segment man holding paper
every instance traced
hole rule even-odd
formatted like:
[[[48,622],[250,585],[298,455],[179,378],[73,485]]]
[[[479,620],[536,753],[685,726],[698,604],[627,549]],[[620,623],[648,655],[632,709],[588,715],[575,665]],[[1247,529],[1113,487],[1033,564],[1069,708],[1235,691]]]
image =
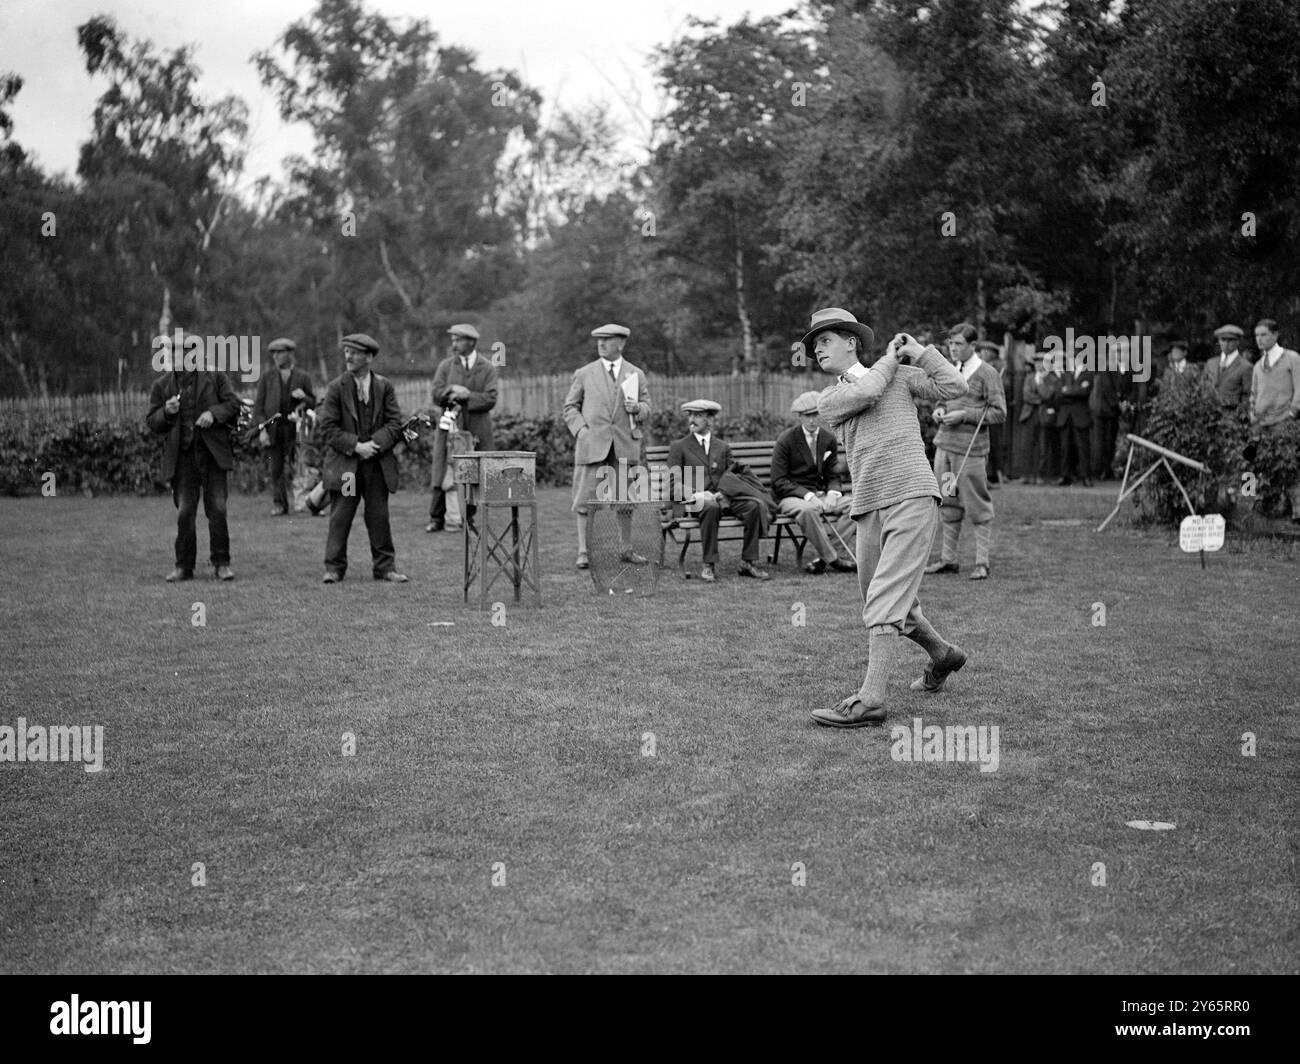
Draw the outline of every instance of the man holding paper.
[[[586,519],[588,503],[595,499],[602,467],[610,466],[617,476],[618,463],[623,460],[630,467],[641,464],[644,447],[643,426],[649,417],[651,406],[645,373],[621,357],[630,332],[625,326],[610,323],[591,331],[596,340],[598,357],[576,371],[562,410],[566,424],[575,437],[574,499],[572,508],[577,518],[578,548],[577,569],[589,568]],[[647,559],[632,550],[632,510],[616,509],[621,549],[620,560],[633,564],[644,564]]]

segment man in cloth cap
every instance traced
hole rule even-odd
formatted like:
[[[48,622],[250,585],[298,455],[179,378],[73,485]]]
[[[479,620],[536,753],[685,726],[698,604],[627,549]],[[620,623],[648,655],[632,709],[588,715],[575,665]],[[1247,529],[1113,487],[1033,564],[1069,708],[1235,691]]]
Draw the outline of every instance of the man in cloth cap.
[[[799,424],[781,434],[775,442],[771,464],[771,483],[780,514],[794,517],[807,540],[815,549],[817,555],[804,566],[806,573],[821,574],[829,567],[838,571],[856,571],[856,526],[848,515],[848,504],[837,469],[837,438],[820,423],[818,411],[819,392],[807,391],[798,396],[790,408]],[[828,530],[827,521],[833,522],[834,530]]]
[[[673,482],[674,515],[679,518],[688,511],[699,519],[703,562],[699,578],[707,582],[715,581],[718,556],[718,530],[723,514],[741,519],[743,526],[742,560],[738,570],[740,575],[761,580],[770,580],[770,575],[758,566],[759,544],[764,532],[763,501],[749,496],[726,496],[719,489],[720,482],[731,468],[733,461],[729,445],[715,434],[716,416],[722,409],[715,401],[699,399],[683,404],[681,409],[688,415],[689,434],[670,443],[667,462]],[[690,499],[681,499],[685,492],[678,486],[679,481],[699,486]],[[688,469],[693,472],[688,479],[683,472]]]
[[[210,369],[184,370],[181,350],[170,351],[172,368],[157,378],[152,385],[147,423],[152,431],[165,437],[161,479],[170,483],[178,512],[174,568],[165,578],[168,583],[192,579],[197,557],[196,518],[201,495],[209,529],[210,557],[216,579],[232,581],[227,510],[228,487],[227,474],[234,462],[230,435],[238,417],[239,401],[224,371]]]
[[[1220,354],[1208,360],[1203,367],[1202,380],[1205,388],[1216,395],[1224,412],[1240,412],[1246,410],[1249,404],[1253,369],[1239,350],[1244,330],[1231,323],[1216,329],[1214,334],[1218,341]]]
[[[275,362],[276,371],[261,375],[256,391],[253,412],[254,424],[261,424],[279,413],[279,420],[261,431],[259,439],[264,452],[269,456],[273,499],[272,517],[286,515],[289,510],[289,495],[292,484],[298,425],[289,419],[292,412],[314,409],[316,402],[310,377],[294,365],[296,344],[289,338],[277,338],[267,347]]]
[[[332,502],[326,550],[324,583],[337,583],[344,578],[347,567],[347,541],[359,503],[365,499],[364,518],[372,552],[372,575],[377,580],[404,584],[408,578],[395,570],[395,553],[389,520],[388,495],[399,487],[399,470],[393,447],[401,440],[402,419],[392,383],[370,370],[378,351],[379,343],[364,333],[345,335],[342,342],[347,371],[329,383],[317,425],[324,454],[323,478]]]
[[[938,523],[939,488],[925,455],[914,401],[917,397],[945,403],[966,394],[967,386],[960,372],[933,346],[924,347],[903,333],[890,342],[883,356],[871,360],[866,352],[873,339],[873,331],[841,307],[816,311],[802,342],[806,353],[838,382],[821,393],[818,410],[826,424],[841,434],[847,452],[853,492],[850,513],[857,524],[858,579],[864,603],[863,618],[869,632],[868,667],[861,688],[831,708],[811,711],[816,723],[845,728],[884,724],[888,678],[899,650],[899,636],[905,636],[925,649],[930,659],[923,676],[912,683],[912,689],[938,693],[950,674],[966,664],[966,652],[942,638],[923,615],[917,597]]]
[[[497,371],[491,361],[475,351],[480,334],[472,324],[457,324],[450,327],[452,354],[440,362],[435,372],[432,389],[434,402],[443,409],[444,415],[433,438],[432,495],[426,532],[437,532],[460,527],[454,483],[451,479],[448,460],[450,414],[457,418],[459,431],[470,433],[474,438],[474,448],[478,451],[494,451],[492,411],[497,403],[498,385]],[[467,507],[466,518],[472,521],[474,507]],[[452,512],[448,510],[449,497],[453,504]]]
[[[617,475],[619,461],[630,467],[640,465],[644,448],[643,426],[650,416],[651,406],[645,372],[624,359],[622,353],[631,331],[613,322],[593,330],[598,358],[576,370],[562,410],[566,424],[575,437],[573,511],[576,516],[578,540],[577,569],[589,569],[587,534],[588,504],[596,499],[598,485],[607,466]],[[632,509],[619,507],[615,511],[620,537],[620,561],[642,565],[648,559],[632,550]],[[626,476],[613,482],[626,484]]]

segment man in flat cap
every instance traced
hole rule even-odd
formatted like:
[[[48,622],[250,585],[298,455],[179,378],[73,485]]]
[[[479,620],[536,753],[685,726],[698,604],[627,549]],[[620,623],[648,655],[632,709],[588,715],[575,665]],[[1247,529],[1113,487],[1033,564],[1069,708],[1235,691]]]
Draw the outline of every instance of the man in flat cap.
[[[949,674],[963,667],[967,659],[965,652],[944,640],[923,615],[917,597],[937,527],[940,491],[924,452],[914,399],[918,397],[946,404],[968,392],[961,373],[933,346],[923,347],[912,338],[900,333],[877,359],[867,354],[874,333],[843,308],[828,308],[816,312],[802,342],[806,352],[838,382],[821,393],[818,410],[826,424],[841,434],[847,452],[853,490],[850,514],[857,523],[858,580],[864,603],[863,618],[869,634],[868,667],[861,687],[832,708],[811,711],[818,724],[847,728],[884,724],[887,683],[899,649],[900,634],[923,647],[931,660],[912,689],[934,693],[942,689]]]
[[[1214,334],[1218,341],[1220,355],[1205,362],[1202,378],[1205,388],[1217,396],[1224,412],[1244,412],[1249,405],[1252,376],[1252,367],[1240,351],[1240,343],[1244,334],[1241,328],[1230,323],[1217,329]]]
[[[225,373],[214,369],[184,370],[179,349],[171,352],[171,369],[162,373],[152,384],[147,422],[151,430],[165,437],[161,478],[172,486],[174,504],[178,510],[174,569],[164,578],[169,582],[192,579],[197,557],[196,519],[200,495],[208,524],[211,562],[216,579],[228,581],[235,579],[230,566],[230,549],[227,512],[228,486],[227,473],[234,466],[231,433],[237,420],[240,403]]]
[[[435,372],[432,390],[434,401],[444,412],[433,438],[432,495],[426,532],[437,532],[460,527],[454,483],[448,461],[450,436],[448,427],[454,418],[456,430],[470,433],[474,438],[474,450],[494,451],[494,436],[491,412],[497,403],[498,379],[495,366],[475,350],[480,335],[472,324],[454,324],[449,330],[452,354],[440,362]],[[466,518],[473,520],[473,507],[467,507]],[[452,511],[448,511],[449,497],[453,503]]]
[[[933,416],[941,426],[936,437],[934,476],[941,488],[941,559],[924,570],[929,574],[958,573],[958,546],[963,519],[969,517],[975,540],[975,563],[970,580],[988,579],[994,510],[987,480],[986,461],[991,446],[988,426],[1006,422],[1006,404],[1001,377],[979,357],[973,342],[977,334],[975,327],[963,321],[949,330],[948,351],[966,385],[966,393],[935,409]]]
[[[729,445],[715,435],[716,416],[721,410],[720,405],[710,400],[695,400],[681,405],[688,418],[689,434],[670,443],[667,462],[673,482],[674,515],[679,518],[688,511],[699,520],[703,561],[700,578],[707,582],[715,581],[718,556],[718,530],[721,517],[727,515],[741,519],[743,526],[742,560],[738,570],[740,575],[761,580],[769,580],[771,576],[757,565],[760,541],[765,531],[764,502],[751,496],[725,495],[719,490],[721,482],[731,469],[733,461]],[[690,483],[703,486],[689,499],[680,499],[684,492],[677,486],[678,478],[686,468],[693,471]]]
[[[254,424],[261,424],[279,413],[280,419],[259,434],[263,452],[269,456],[273,501],[272,517],[286,515],[289,511],[289,495],[292,483],[297,435],[297,424],[289,419],[291,413],[315,409],[316,401],[310,377],[294,365],[296,344],[290,338],[279,338],[272,341],[268,348],[275,362],[276,371],[262,374],[256,389],[253,413]]]
[[[360,500],[365,499],[364,518],[372,552],[372,574],[377,581],[406,582],[408,577],[396,571],[387,497],[399,487],[399,469],[393,449],[401,439],[402,419],[392,383],[370,370],[379,349],[377,341],[363,333],[345,335],[342,344],[347,370],[328,385],[317,426],[324,457],[323,479],[332,503],[325,559],[324,583],[337,583],[344,578],[347,567],[347,541]]]
[[[644,447],[643,427],[652,410],[644,371],[624,359],[622,353],[631,331],[622,325],[608,324],[591,331],[597,346],[597,359],[576,370],[563,407],[564,421],[575,437],[573,506],[578,532],[577,568],[589,569],[586,519],[588,502],[594,501],[603,466],[617,470],[619,461],[625,461],[629,467],[641,464]],[[632,551],[632,509],[615,509],[619,529],[621,561],[644,565],[646,558]]]
[[[817,555],[804,566],[806,573],[821,574],[829,567],[838,571],[856,571],[856,526],[848,515],[848,499],[844,497],[841,480],[837,470],[837,439],[820,423],[818,411],[819,392],[807,391],[796,397],[790,409],[798,423],[780,435],[774,445],[771,466],[771,483],[780,514],[794,516],[807,540],[815,549]],[[827,522],[833,522],[833,529],[828,530]]]

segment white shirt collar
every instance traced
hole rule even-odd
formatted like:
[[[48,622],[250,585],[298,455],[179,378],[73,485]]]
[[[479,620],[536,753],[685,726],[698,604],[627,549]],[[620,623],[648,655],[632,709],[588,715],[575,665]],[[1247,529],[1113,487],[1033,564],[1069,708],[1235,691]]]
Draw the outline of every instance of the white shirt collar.
[[[1275,366],[1283,353],[1283,349],[1280,344],[1275,342],[1269,350],[1262,352],[1262,356],[1267,360],[1267,365],[1271,367]]]
[[[711,438],[711,433],[707,433],[702,436],[695,434],[697,440],[707,455]]]
[[[965,380],[969,381],[983,361],[978,354],[972,354],[968,360],[960,365],[960,371]]]
[[[1225,368],[1233,363],[1240,353],[1239,351],[1234,351],[1230,353],[1221,353],[1221,366]]]
[[[474,367],[477,357],[477,351],[473,349],[468,356],[461,360],[463,365],[465,365],[467,369],[471,369]]]
[[[372,375],[371,371],[367,370],[363,377],[358,378],[354,377],[355,386],[361,389],[363,397],[368,401]]]
[[[605,373],[608,374],[612,366],[616,377],[621,372],[622,360],[621,356],[618,359],[611,361],[602,357],[600,360],[604,366]]]
[[[851,381],[856,381],[869,371],[858,362],[855,362],[847,368],[841,376],[846,377]]]

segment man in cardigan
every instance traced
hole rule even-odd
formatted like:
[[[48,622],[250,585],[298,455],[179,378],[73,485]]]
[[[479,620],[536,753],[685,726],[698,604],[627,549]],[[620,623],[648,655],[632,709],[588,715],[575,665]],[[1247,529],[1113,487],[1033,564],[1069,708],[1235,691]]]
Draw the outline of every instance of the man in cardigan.
[[[704,485],[692,497],[674,504],[674,514],[679,517],[688,509],[699,519],[703,562],[699,578],[709,583],[716,580],[716,563],[719,557],[718,534],[720,519],[724,514],[738,518],[743,523],[744,535],[739,575],[762,580],[770,580],[770,575],[755,564],[759,556],[759,544],[765,530],[764,503],[749,496],[726,496],[719,489],[720,482],[730,469],[733,462],[729,445],[715,435],[715,417],[722,407],[712,400],[695,400],[682,405],[682,410],[687,413],[690,432],[669,445],[668,466],[673,482],[673,497],[678,500],[685,492],[677,485],[686,479],[681,471],[689,469],[700,472],[691,478],[691,483]]]
[[[297,424],[288,416],[297,408],[303,411],[314,409],[316,402],[310,377],[294,365],[296,344],[289,338],[277,338],[267,347],[275,362],[276,371],[262,374],[256,390],[253,413],[254,424],[261,424],[277,414],[281,415],[279,420],[260,433],[260,442],[265,454],[269,455],[273,500],[272,516],[288,515],[297,437]]]
[[[360,501],[365,500],[364,518],[372,552],[372,574],[376,580],[398,583],[409,579],[395,570],[395,556],[388,511],[388,495],[398,489],[399,471],[393,449],[401,438],[401,416],[392,383],[369,369],[379,349],[378,343],[366,334],[352,334],[342,339],[347,371],[329,384],[317,426],[324,452],[324,481],[332,502],[326,551],[324,583],[337,583],[344,578],[347,567],[347,540]]]
[[[462,419],[459,430],[472,434],[476,451],[494,450],[492,411],[497,403],[498,380],[495,366],[475,350],[480,334],[472,324],[457,324],[450,327],[452,355],[441,361],[435,372],[432,388],[433,401],[447,412],[456,411]],[[432,533],[460,526],[448,513],[448,493],[455,491],[454,484],[448,485],[449,432],[440,426],[432,438],[432,495],[426,532]],[[466,506],[466,520],[472,520],[474,508]]]
[[[564,421],[575,437],[574,455],[573,510],[576,516],[578,544],[577,569],[590,568],[587,539],[587,504],[595,500],[604,468],[617,471],[620,460],[629,466],[641,464],[644,445],[643,427],[650,415],[650,400],[645,373],[621,356],[631,330],[612,322],[592,331],[597,343],[597,358],[576,371],[563,407]],[[615,509],[620,541],[620,561],[642,566],[648,560],[632,548],[632,507]]]
[[[969,515],[974,532],[976,561],[970,580],[988,579],[994,510],[987,480],[986,461],[990,446],[988,426],[1006,422],[1006,404],[1002,380],[996,371],[981,359],[973,344],[977,333],[973,325],[963,322],[949,330],[948,350],[968,388],[965,394],[936,409],[933,416],[941,426],[936,439],[934,474],[942,493],[940,512],[942,533],[941,560],[925,568],[927,574],[958,573],[958,545],[963,518]]]
[[[1266,318],[1258,322],[1254,330],[1256,344],[1261,354],[1252,371],[1251,404],[1251,421],[1275,435],[1291,434],[1293,443],[1296,437],[1295,421],[1300,417],[1300,354],[1293,350],[1285,349],[1279,344],[1278,324],[1275,320]],[[1292,522],[1300,525],[1300,481],[1290,485],[1289,493],[1292,509]]]
[[[178,371],[182,352],[174,351],[173,369],[160,375],[152,385],[147,423],[152,431],[165,436],[162,478],[172,486],[174,504],[178,510],[174,569],[164,578],[169,582],[192,579],[197,557],[196,519],[200,494],[208,524],[211,560],[217,580],[232,580],[227,512],[227,472],[234,466],[230,434],[238,416],[239,402],[225,373],[217,370]]]
[[[794,517],[807,540],[818,553],[803,568],[810,574],[824,573],[828,567],[840,571],[856,571],[854,542],[856,526],[848,516],[848,500],[843,497],[841,480],[837,472],[837,441],[834,435],[819,425],[818,405],[819,393],[808,391],[796,398],[790,410],[800,423],[785,432],[775,441],[771,464],[771,484],[781,514]],[[827,521],[834,521],[834,532],[842,542],[839,551],[827,530]]]
[[[853,489],[850,513],[857,524],[858,577],[864,603],[863,618],[869,632],[868,669],[860,689],[831,708],[811,711],[815,722],[837,728],[884,724],[887,682],[903,635],[920,645],[931,658],[923,676],[912,684],[913,689],[938,692],[949,674],[966,664],[966,652],[941,638],[923,615],[917,597],[938,520],[936,503],[941,496],[924,452],[914,401],[916,397],[949,403],[968,390],[962,375],[933,346],[923,347],[910,337],[899,335],[869,368],[861,362],[873,337],[872,331],[840,307],[816,311],[802,345],[824,372],[834,375],[838,382],[821,393],[818,409],[825,423],[843,435]]]

